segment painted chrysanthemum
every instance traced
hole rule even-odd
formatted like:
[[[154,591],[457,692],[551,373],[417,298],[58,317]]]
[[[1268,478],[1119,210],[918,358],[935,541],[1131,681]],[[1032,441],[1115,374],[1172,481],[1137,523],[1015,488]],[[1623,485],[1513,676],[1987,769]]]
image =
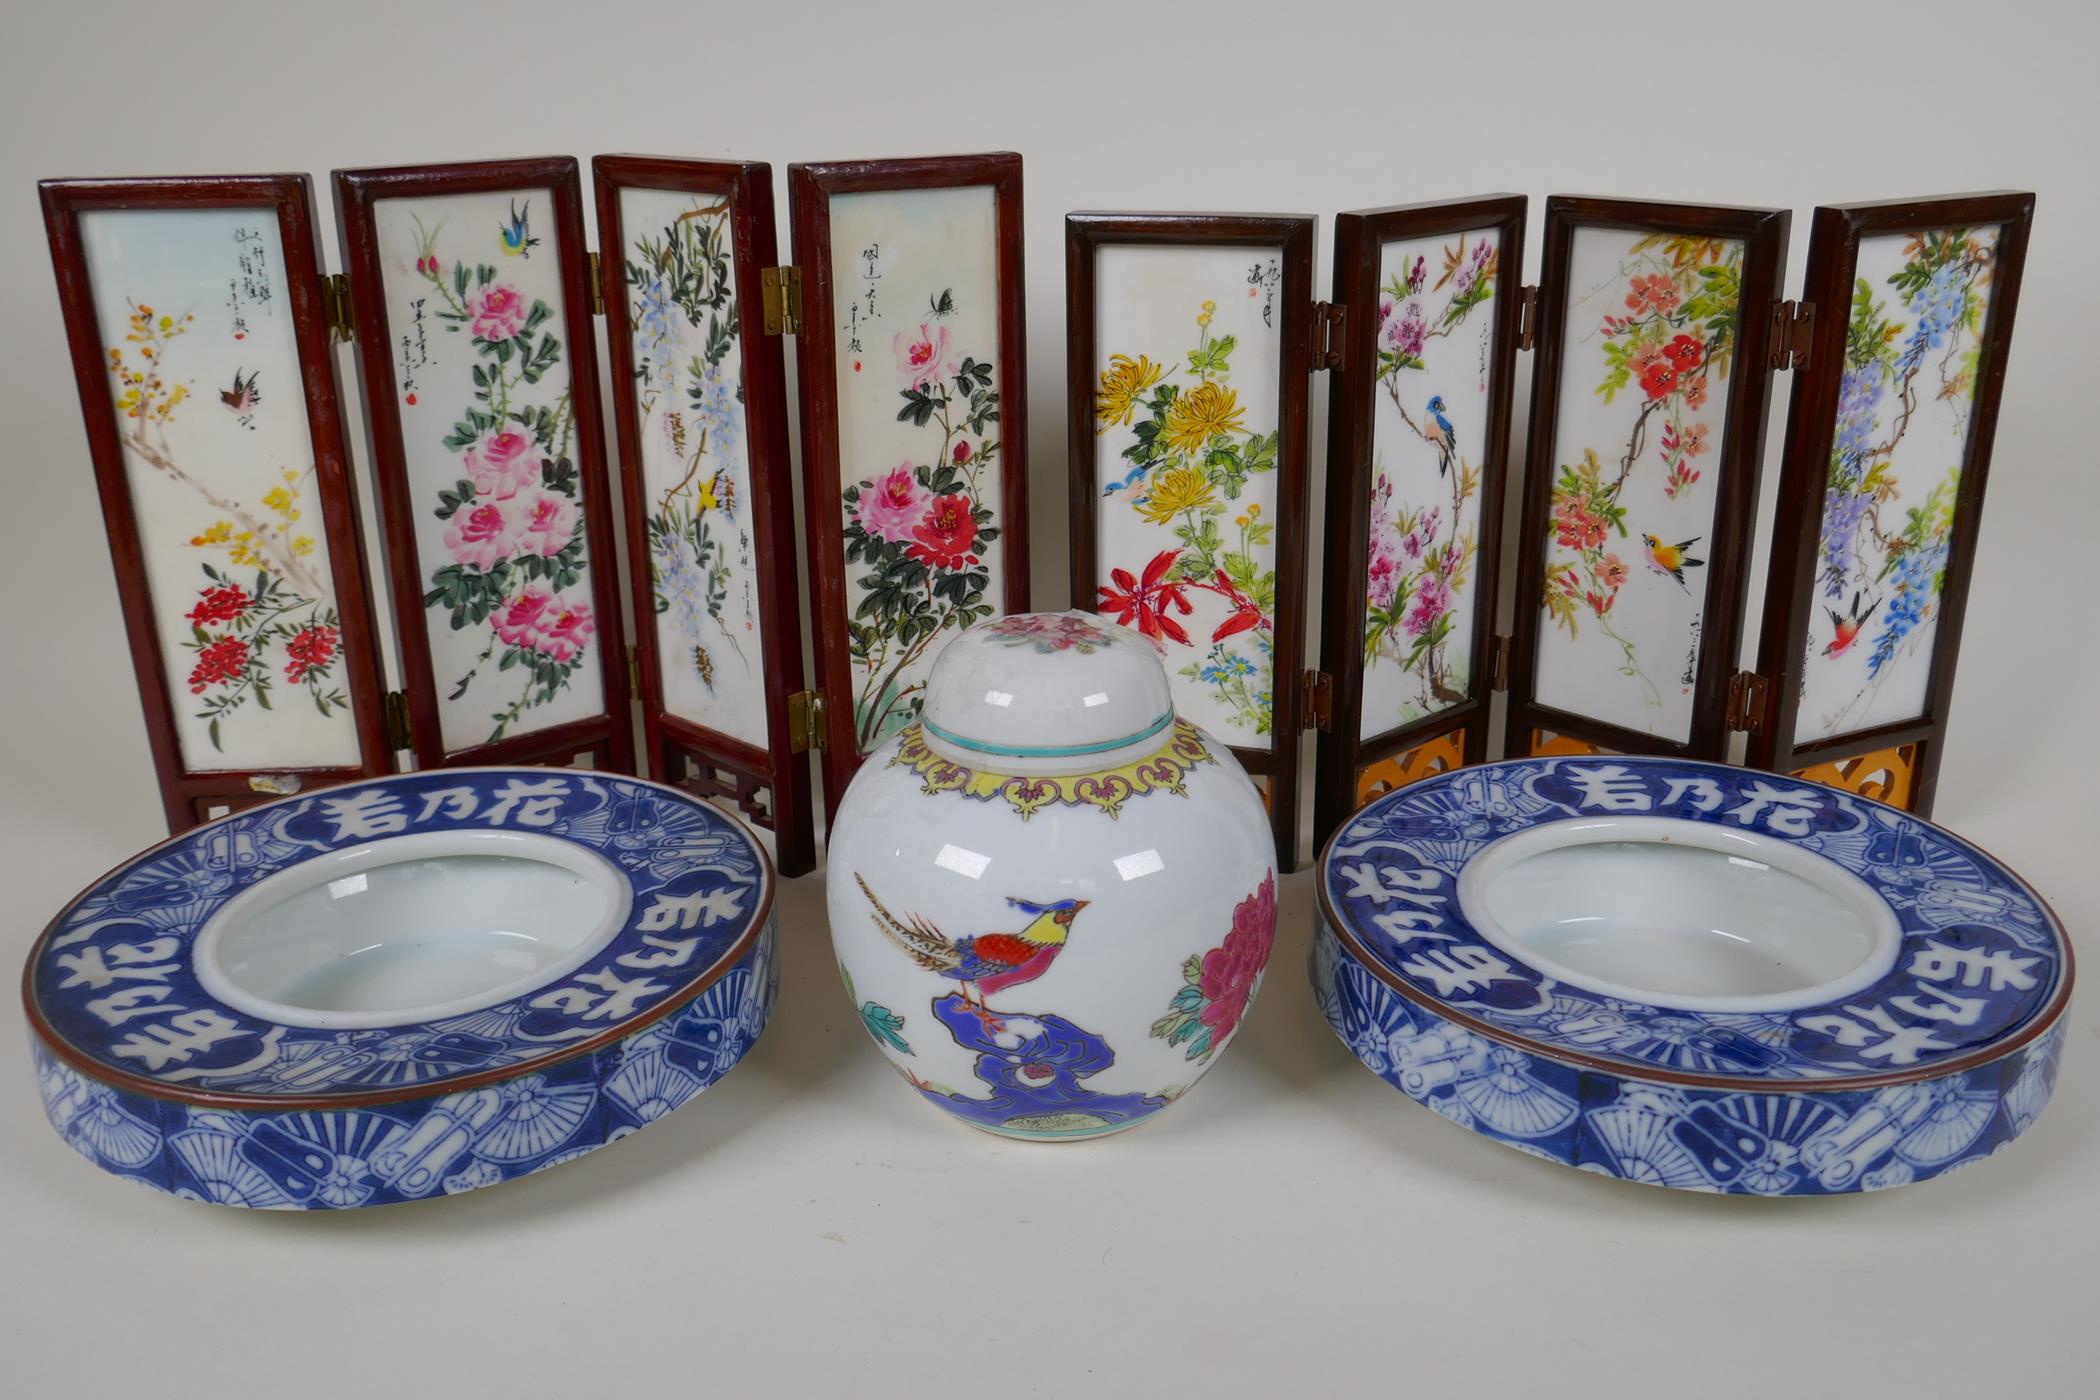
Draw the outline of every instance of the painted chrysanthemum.
[[[1110,368],[1101,373],[1096,405],[1096,418],[1102,426],[1131,424],[1137,401],[1163,376],[1163,368],[1141,354],[1134,360],[1128,356],[1117,354],[1110,357]]]
[[[1164,436],[1170,448],[1181,453],[1196,453],[1214,436],[1243,431],[1244,410],[1232,388],[1207,381],[1176,397],[1167,414]]]

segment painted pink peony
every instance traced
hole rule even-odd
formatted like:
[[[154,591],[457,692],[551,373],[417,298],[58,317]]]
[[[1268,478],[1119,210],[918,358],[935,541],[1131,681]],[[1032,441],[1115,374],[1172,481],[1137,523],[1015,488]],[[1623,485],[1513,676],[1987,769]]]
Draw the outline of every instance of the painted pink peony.
[[[451,517],[444,538],[446,546],[460,565],[485,572],[516,551],[519,540],[513,513],[504,504],[494,501],[474,501],[460,507]]]
[[[909,331],[899,332],[893,340],[900,370],[904,373],[910,388],[922,389],[938,381],[945,374],[950,332],[945,325],[930,329],[922,323],[915,334]]]
[[[500,606],[492,619],[497,636],[511,646],[538,652],[557,662],[566,663],[577,658],[595,632],[595,620],[590,606],[583,601],[556,595],[540,584],[532,584]]]
[[[523,649],[535,649],[542,618],[555,603],[554,595],[542,585],[532,584],[499,606],[492,617],[492,624],[499,638],[509,645]]]
[[[925,516],[931,493],[918,483],[912,463],[907,462],[878,477],[861,483],[857,518],[863,529],[871,536],[890,542],[909,542],[914,529]]]
[[[471,321],[472,334],[478,338],[491,341],[508,340],[522,331],[528,312],[527,303],[516,289],[504,283],[495,283],[469,296],[466,302],[466,309]]]
[[[590,606],[583,601],[560,597],[542,613],[536,644],[537,649],[555,661],[565,663],[574,660],[587,645],[595,630],[595,620]]]
[[[575,502],[540,490],[513,499],[508,505],[515,518],[519,541],[526,552],[545,557],[554,556],[567,546],[576,533],[579,515]]]
[[[541,476],[541,456],[530,436],[515,429],[503,429],[488,436],[465,452],[462,463],[479,499],[505,502]]]
[[[1277,911],[1274,873],[1267,874],[1258,890],[1235,906],[1231,930],[1220,945],[1203,955],[1198,986],[1206,1002],[1198,1017],[1210,1031],[1212,1046],[1220,1045],[1238,1026],[1272,951]]]

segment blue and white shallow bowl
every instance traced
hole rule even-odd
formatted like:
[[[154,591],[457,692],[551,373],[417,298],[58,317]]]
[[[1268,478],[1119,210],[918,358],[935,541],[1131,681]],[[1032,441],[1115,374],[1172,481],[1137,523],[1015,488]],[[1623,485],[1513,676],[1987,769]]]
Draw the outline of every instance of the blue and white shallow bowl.
[[[1767,773],[1663,758],[1531,758],[1444,773],[1377,798],[1330,839],[1317,876],[1321,916],[1310,976],[1324,1016],[1362,1062],[1412,1099],[1494,1141],[1593,1173],[1682,1189],[1760,1195],[1822,1195],[1894,1187],[1949,1173],[1989,1156],[2031,1126],[2052,1094],[2073,976],[2071,948],[2051,910],[2016,874],[1950,832],[1880,803]]]
[[[385,1204],[494,1185],[574,1158],[628,1134],[685,1103],[730,1070],[764,1029],[777,991],[772,867],[762,847],[735,818],[673,789],[626,777],[545,769],[443,770],[357,783],[249,809],[182,834],[122,865],[72,901],[35,942],[22,984],[40,1085],[50,1122],[81,1155],[114,1174],[181,1197],[256,1208],[333,1209]]]

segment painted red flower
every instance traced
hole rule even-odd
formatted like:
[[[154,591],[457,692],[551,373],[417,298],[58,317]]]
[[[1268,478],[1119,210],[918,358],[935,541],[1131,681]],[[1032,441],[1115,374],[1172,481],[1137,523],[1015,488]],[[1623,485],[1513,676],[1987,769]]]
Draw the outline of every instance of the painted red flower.
[[[288,663],[285,669],[285,679],[294,685],[303,682],[310,670],[325,669],[335,657],[339,644],[339,631],[334,625],[313,625],[302,630],[289,639],[285,649]]]
[[[967,439],[961,439],[956,442],[952,452],[952,461],[959,466],[968,463],[974,454],[973,447]]]
[[[913,541],[907,551],[909,557],[932,568],[956,570],[977,563],[977,557],[971,550],[976,541],[977,526],[969,495],[957,492],[933,498],[920,522],[911,532]]]
[[[1631,278],[1625,302],[1628,308],[1639,314],[1666,314],[1675,308],[1679,301],[1679,294],[1670,278],[1662,273],[1647,276],[1637,275]]]
[[[192,694],[201,694],[209,687],[227,684],[242,677],[248,665],[248,643],[241,638],[225,637],[207,644],[198,650],[196,664],[189,678],[189,687]]]
[[[1554,508],[1554,520],[1558,542],[1561,546],[1581,551],[1601,547],[1606,539],[1606,523],[1590,506],[1587,500],[1581,497],[1569,497],[1560,501]]]
[[[1683,400],[1687,407],[1697,410],[1704,405],[1707,389],[1707,375],[1701,374],[1692,378],[1684,388]]]
[[[1662,399],[1678,385],[1679,372],[1670,362],[1663,361],[1650,364],[1640,377],[1641,386],[1651,400]]]
[[[1210,1043],[1217,1047],[1237,1028],[1269,959],[1273,945],[1277,911],[1275,877],[1271,871],[1256,892],[1240,902],[1234,909],[1232,927],[1221,944],[1203,955],[1198,985],[1206,1003],[1198,1017],[1210,1031]]]
[[[1121,568],[1111,569],[1111,586],[1100,586],[1099,604],[1104,611],[1115,611],[1118,624],[1132,626],[1157,643],[1170,640],[1187,646],[1191,641],[1185,629],[1169,613],[1177,611],[1184,617],[1193,611],[1182,584],[1164,582],[1179,557],[1178,548],[1161,551],[1146,566],[1140,579]]]
[[[239,619],[253,604],[254,600],[238,585],[211,586],[201,590],[198,602],[186,616],[193,625],[202,627],[221,625]]]
[[[1215,573],[1216,590],[1232,604],[1234,611],[1215,630],[1211,640],[1216,643],[1230,636],[1256,628],[1264,622],[1260,608],[1238,590],[1224,569],[1220,568]]]
[[[1698,367],[1704,358],[1703,346],[1699,340],[1688,334],[1679,334],[1664,346],[1664,353],[1680,376]]]

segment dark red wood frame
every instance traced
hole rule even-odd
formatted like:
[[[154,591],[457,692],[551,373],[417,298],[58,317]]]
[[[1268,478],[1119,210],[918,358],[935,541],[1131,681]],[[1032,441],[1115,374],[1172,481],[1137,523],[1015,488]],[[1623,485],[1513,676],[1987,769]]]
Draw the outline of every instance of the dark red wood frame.
[[[1242,246],[1277,250],[1281,259],[1276,633],[1273,644],[1272,747],[1232,750],[1248,771],[1265,776],[1279,871],[1296,869],[1307,591],[1308,422],[1312,369],[1312,268],[1315,216],[1230,213],[1133,213],[1077,211],[1066,217],[1066,273],[1072,601],[1074,607],[1097,611],[1099,577],[1096,544],[1099,475],[1094,405],[1099,367],[1095,315],[1095,254],[1104,245]]]
[[[1818,207],[1812,226],[1803,299],[1819,308],[1809,358],[1793,384],[1757,668],[1768,680],[1769,705],[1750,741],[1748,760],[1753,766],[1786,771],[1904,745],[1917,745],[1909,806],[1922,817],[1932,810],[1980,519],[2034,206],[2032,193],[2000,191],[1923,199],[1907,199]],[[1967,226],[2000,228],[1978,377],[1964,454],[1923,713],[1919,717],[1797,746],[1793,742],[1804,656],[1815,599],[1814,573],[1860,241],[1865,237]]]
[[[318,230],[313,221],[310,180],[303,174],[262,175],[44,181],[39,186],[64,320],[149,742],[169,829],[177,833],[208,818],[213,809],[236,809],[269,800],[286,790],[281,784],[259,792],[252,781],[295,777],[303,788],[388,773],[395,765],[386,737],[384,683],[373,624],[370,584],[330,345]],[[269,210],[277,219],[284,261],[283,284],[293,322],[345,667],[361,763],[355,767],[192,772],[184,767],[143,554],[79,222],[82,213],[119,209],[205,210],[230,208]]]
[[[1336,217],[1332,271],[1333,301],[1344,309],[1342,361],[1336,370],[1329,397],[1321,664],[1332,685],[1329,727],[1317,739],[1314,849],[1355,809],[1361,767],[1463,728],[1464,762],[1478,763],[1487,758],[1513,374],[1521,317],[1521,290],[1528,202],[1523,195],[1496,195],[1345,212]],[[1448,236],[1492,228],[1499,238],[1482,476],[1468,698],[1367,740],[1359,738],[1362,712],[1364,599],[1368,561],[1368,520],[1377,382],[1379,270],[1385,244]]]
[[[1554,196],[1547,203],[1528,442],[1503,752],[1518,757],[1530,751],[1530,730],[1539,728],[1621,752],[1727,760],[1729,746],[1728,690],[1737,667],[1746,603],[1745,577],[1755,519],[1771,381],[1772,307],[1781,299],[1790,213],[1779,209]],[[1732,380],[1714,470],[1719,478],[1712,536],[1706,558],[1701,637],[1688,739],[1680,743],[1536,702],[1537,650],[1542,631],[1543,545],[1548,531],[1558,409],[1561,396],[1562,342],[1567,319],[1568,272],[1574,234],[1581,227],[1741,239],[1744,253]]]
[[[631,774],[635,768],[612,505],[603,446],[592,294],[578,164],[568,156],[452,164],[353,169],[333,171],[339,235],[350,286],[360,383],[415,757],[419,768],[510,763],[569,763],[587,752],[597,767]],[[437,683],[430,666],[423,572],[414,536],[414,513],[426,507],[415,498],[408,474],[374,212],[378,200],[543,189],[550,193],[560,268],[579,471],[592,548],[591,593],[595,615],[604,713],[534,732],[446,751],[438,719]]]
[[[790,164],[788,174],[794,259],[804,278],[803,322],[797,354],[805,516],[814,570],[811,611],[817,669],[826,698],[823,768],[827,821],[860,764],[853,721],[852,672],[845,621],[853,612],[846,590],[843,530],[840,507],[841,473],[829,200],[835,195],[872,191],[990,186],[994,192],[998,242],[1001,495],[1000,540],[1005,551],[1003,612],[1027,611],[1029,590],[1022,158],[1013,152],[879,160]]]
[[[645,741],[652,775],[663,781],[736,801],[746,814],[775,830],[780,874],[794,877],[814,867],[810,764],[792,748],[788,698],[803,687],[802,637],[782,342],[765,334],[760,272],[776,262],[771,166],[762,162],[717,162],[631,155],[598,156],[592,160],[601,246],[600,269],[612,379],[610,392],[620,455]],[[750,476],[752,533],[756,544],[767,745],[762,749],[666,711],[655,625],[655,595],[647,549],[647,502],[625,269],[628,239],[620,204],[625,189],[668,190],[721,198],[728,206]],[[726,786],[712,776],[718,766],[743,780]]]

